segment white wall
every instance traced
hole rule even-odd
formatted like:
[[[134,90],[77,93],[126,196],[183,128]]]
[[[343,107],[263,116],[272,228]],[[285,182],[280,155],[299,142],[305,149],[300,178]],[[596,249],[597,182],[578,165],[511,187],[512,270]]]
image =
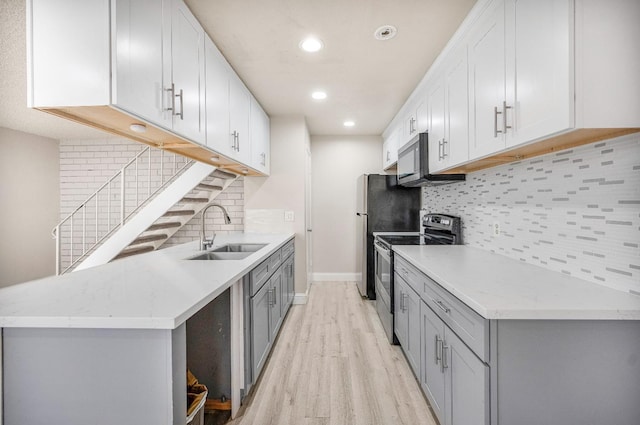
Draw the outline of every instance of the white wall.
[[[313,177],[312,181],[314,238],[313,247],[314,280],[356,280],[357,267],[355,258],[356,246],[356,221],[355,217],[356,201],[356,178],[363,174],[373,174],[382,173],[382,138],[378,136],[313,136],[311,140]]]
[[[55,243],[51,236],[51,230],[57,224],[59,215],[59,174],[58,141],[0,127],[0,287],[35,279],[55,274]]]
[[[245,177],[245,231],[250,232],[290,231],[295,232],[295,277],[297,302],[304,297],[308,290],[306,270],[305,182],[305,160],[309,143],[309,134],[304,117],[300,116],[290,117],[271,117],[271,160],[269,177]],[[286,210],[293,211],[295,220],[291,222],[284,222],[284,214]]]

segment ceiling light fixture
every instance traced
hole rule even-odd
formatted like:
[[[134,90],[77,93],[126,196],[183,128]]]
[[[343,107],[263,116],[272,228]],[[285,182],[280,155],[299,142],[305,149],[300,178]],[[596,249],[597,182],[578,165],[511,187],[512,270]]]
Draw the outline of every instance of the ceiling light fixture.
[[[219,161],[220,159],[221,158],[217,155],[212,155],[210,158],[211,161]]]
[[[346,121],[342,124],[346,127],[351,127],[355,126],[355,122],[350,120]]]
[[[397,33],[397,28],[391,25],[384,25],[376,29],[374,33],[374,37],[378,40],[383,40],[381,41],[388,40],[394,38]]]
[[[316,52],[320,50],[324,47],[322,41],[315,37],[308,37],[306,38],[300,42],[299,47],[303,50],[307,52]]]
[[[130,130],[137,133],[145,133],[146,131],[147,130],[145,125],[137,123],[135,123],[130,125]]]
[[[323,91],[316,91],[311,94],[311,97],[316,100],[323,100],[327,98],[327,93]]]

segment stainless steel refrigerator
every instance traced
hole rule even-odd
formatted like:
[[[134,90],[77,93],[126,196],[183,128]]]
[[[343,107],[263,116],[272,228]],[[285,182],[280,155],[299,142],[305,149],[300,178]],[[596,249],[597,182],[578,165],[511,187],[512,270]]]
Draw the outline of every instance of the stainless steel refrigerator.
[[[360,279],[357,284],[361,295],[375,300],[375,290],[373,232],[403,232],[420,231],[419,215],[421,192],[420,187],[410,188],[397,185],[397,176],[391,175],[365,174],[357,178],[356,231],[356,258]]]

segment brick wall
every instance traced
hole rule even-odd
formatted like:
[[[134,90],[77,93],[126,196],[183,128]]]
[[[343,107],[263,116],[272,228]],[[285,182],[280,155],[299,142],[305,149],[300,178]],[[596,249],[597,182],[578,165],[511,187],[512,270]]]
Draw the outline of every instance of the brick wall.
[[[123,138],[106,137],[100,139],[78,140],[72,139],[60,141],[60,214],[61,220],[74,210],[146,146]],[[228,210],[233,224],[226,225],[219,210],[210,210],[207,215],[207,230],[221,233],[240,232],[244,231],[244,185],[241,177],[216,198]],[[161,175],[166,179],[172,174],[175,167],[172,157],[165,154],[163,158],[162,175],[158,170],[161,159],[159,150],[152,149],[152,173],[148,173],[148,159],[146,153],[138,166],[144,176],[151,175],[150,184],[146,178],[133,181],[134,167],[128,168],[126,183],[127,210],[135,205],[135,187],[138,187],[139,196],[146,196],[148,185],[152,191],[161,184]],[[163,247],[172,246],[199,238],[200,220],[199,214],[177,232]],[[111,221],[117,221],[119,217],[119,206],[113,201],[111,207],[112,212]],[[76,218],[74,225],[74,239],[79,238],[82,221]],[[120,190],[120,182],[115,181],[112,188],[112,199]],[[92,204],[87,210],[87,216],[91,217],[95,215],[95,208]],[[106,192],[100,201],[101,208],[106,209]],[[92,239],[96,228],[89,225],[87,231]],[[179,158],[177,164],[179,168],[182,164]]]

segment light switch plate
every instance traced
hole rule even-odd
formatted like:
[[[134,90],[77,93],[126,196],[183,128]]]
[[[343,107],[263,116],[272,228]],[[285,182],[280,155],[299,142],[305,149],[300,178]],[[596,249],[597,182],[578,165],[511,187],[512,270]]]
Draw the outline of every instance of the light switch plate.
[[[295,216],[294,211],[291,211],[289,210],[284,212],[284,221],[287,222],[291,222],[295,221]]]

